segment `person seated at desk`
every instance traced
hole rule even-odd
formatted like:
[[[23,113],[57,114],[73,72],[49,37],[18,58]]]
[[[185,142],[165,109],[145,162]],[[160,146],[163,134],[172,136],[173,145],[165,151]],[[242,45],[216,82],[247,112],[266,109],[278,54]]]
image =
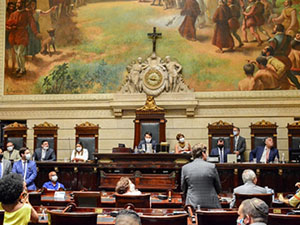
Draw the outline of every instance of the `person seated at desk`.
[[[141,220],[139,216],[135,211],[131,210],[124,209],[119,211],[117,216],[116,218],[115,225],[142,225],[141,222]]]
[[[33,157],[35,161],[56,161],[56,158],[54,150],[51,148],[49,148],[49,144],[48,141],[44,140],[43,140],[41,144],[41,147],[36,149],[35,150]]]
[[[258,146],[250,152],[249,161],[252,162],[256,157],[256,162],[259,163],[265,163],[274,162],[274,161],[276,157],[279,161],[279,154],[277,149],[273,147],[274,143],[273,142],[273,138],[271,137],[267,137],[264,141],[265,146]]]
[[[46,182],[43,184],[43,188],[46,188],[48,190],[56,190],[54,191],[61,190],[65,190],[65,188],[63,184],[58,182],[58,177],[55,171],[51,171],[49,174],[49,180],[51,181]]]
[[[151,150],[152,149],[148,149],[149,145],[153,146],[152,147],[153,152],[154,151],[156,150],[156,146],[157,144],[155,140],[153,139],[152,138],[152,133],[150,132],[146,132],[144,136],[144,139],[141,140],[138,146],[138,149],[141,149],[147,152],[150,152]]]
[[[3,155],[4,157],[4,159],[13,161],[15,162],[21,159],[20,154],[19,156],[19,151],[15,149],[14,148],[14,144],[12,142],[8,142],[6,146],[7,151],[4,151]]]
[[[71,160],[71,162],[86,162],[88,159],[88,154],[89,156],[88,150],[84,148],[82,143],[80,142],[76,144],[76,148],[72,151]]]
[[[140,195],[141,193],[140,191],[135,188],[135,186],[128,177],[121,177],[117,184],[115,189],[116,193],[120,194],[129,195]]]
[[[224,163],[227,162],[227,156],[230,152],[230,149],[225,149],[224,142],[225,144],[225,142],[224,138],[219,138],[217,141],[217,148],[213,148],[211,151],[210,155],[213,156],[219,156],[219,161],[220,163]]]
[[[176,138],[178,142],[175,146],[175,153],[190,153],[191,151],[191,145],[187,142],[185,141],[185,137],[182,133],[178,133],[176,136]]]
[[[11,167],[11,163],[10,161],[3,158],[3,153],[1,147],[0,150],[0,179],[6,175],[10,174],[12,168]]]
[[[38,223],[39,218],[37,213],[30,203],[28,198],[29,196],[24,189],[24,183],[23,179],[21,175],[12,173],[4,177],[0,181],[0,199],[1,205],[4,211],[5,211],[3,224],[10,224],[27,225],[30,221],[34,223]]]
[[[242,175],[242,179],[244,184],[235,188],[234,189],[233,194],[233,198],[230,204],[230,208],[233,208],[235,204],[236,196],[235,198],[235,193],[242,194],[266,194],[267,192],[268,191],[264,188],[257,185],[256,186],[257,180],[257,179],[256,175],[254,171],[250,169],[247,169],[243,171]]]
[[[299,190],[297,190],[295,195],[289,199],[283,197],[281,193],[279,196],[279,200],[282,202],[295,208],[300,208],[300,182],[298,182],[294,185],[299,188],[297,189]]]
[[[239,207],[238,212],[238,214],[237,225],[243,225],[247,224],[258,225],[267,225],[268,219],[269,208],[267,204],[262,200],[257,198],[253,198],[251,199],[247,199],[243,201]]]
[[[34,181],[37,175],[36,163],[34,161],[30,160],[31,156],[29,149],[26,147],[22,147],[19,151],[20,157],[21,155],[21,160],[18,161],[13,164],[13,167],[12,172],[15,173],[22,175],[23,178],[26,184],[28,190],[36,190],[36,187]]]

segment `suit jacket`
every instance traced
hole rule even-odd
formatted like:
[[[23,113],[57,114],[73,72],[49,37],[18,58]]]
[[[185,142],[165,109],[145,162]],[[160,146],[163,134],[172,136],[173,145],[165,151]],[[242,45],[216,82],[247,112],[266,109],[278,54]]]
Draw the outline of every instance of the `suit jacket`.
[[[249,159],[250,162],[253,161],[254,158],[256,158],[256,162],[259,163],[263,154],[265,146],[259,146],[257,147],[250,152]],[[267,163],[275,161],[276,155],[279,160],[279,153],[277,149],[273,147],[270,149],[269,158],[269,159]]]
[[[20,154],[19,156],[19,151],[14,149],[10,155],[10,152],[8,151],[4,151],[3,155],[4,159],[9,160],[14,160],[15,162],[21,159]]]
[[[264,188],[254,184],[253,182],[249,181],[242,185],[235,188],[234,189],[233,193],[233,197],[232,201],[230,205],[231,208],[234,207],[236,198],[235,195],[235,193],[242,194],[266,194],[267,192],[268,191]]]
[[[56,158],[54,150],[51,148],[50,148],[46,151],[46,155],[44,161],[56,161]],[[43,161],[41,160],[42,154],[42,148],[39,148],[35,149],[35,151],[33,157],[35,161]]]
[[[138,149],[142,149],[142,148],[143,143],[146,147],[146,143],[145,139],[142,139],[139,144],[138,147]],[[150,143],[152,144],[152,149],[155,150],[156,150],[156,146],[157,144],[155,140],[153,139],[152,138]]]
[[[241,155],[241,161],[244,162],[244,153],[246,149],[246,141],[244,137],[239,136],[237,144],[237,152],[238,150],[240,157]],[[234,147],[235,145],[235,137],[234,139]]]
[[[218,148],[213,148],[211,151],[210,155],[213,156],[219,156],[219,153]],[[227,154],[230,154],[230,150],[228,149],[224,149],[224,162],[227,162]]]
[[[184,194],[186,201],[186,205],[191,204],[194,208],[198,205],[204,208],[221,208],[218,197],[218,193],[220,193],[221,189],[221,185],[218,173],[215,164],[210,163],[198,158],[193,161],[187,164],[182,167],[181,184],[181,188]]]
[[[26,184],[28,190],[36,190],[36,185],[35,187],[34,181],[37,175],[36,163],[33,161],[29,160],[28,162],[27,160],[27,169],[26,176],[24,180],[25,180]],[[21,174],[23,178],[24,176],[23,164],[22,160],[18,160],[20,161],[15,162],[13,166],[12,172],[14,173]]]
[[[3,159],[2,160],[3,163],[2,166],[3,164],[2,173],[3,176],[1,178],[6,175],[8,175],[11,171],[12,167],[11,169],[11,162],[9,160]]]

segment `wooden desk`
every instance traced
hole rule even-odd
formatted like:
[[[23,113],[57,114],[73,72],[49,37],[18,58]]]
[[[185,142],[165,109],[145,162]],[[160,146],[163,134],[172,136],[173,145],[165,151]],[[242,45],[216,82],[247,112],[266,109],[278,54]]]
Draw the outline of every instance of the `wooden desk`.
[[[58,174],[59,181],[63,183],[68,190],[79,190],[86,188],[89,190],[110,190],[114,189],[114,182],[118,180],[120,176],[127,175],[131,177],[139,190],[147,192],[171,189],[177,192],[181,192],[180,185],[181,167],[190,160],[190,155],[180,154],[127,154],[95,154],[97,161],[90,163],[43,162],[37,162],[38,175],[35,181],[37,187],[41,187],[44,182],[48,181],[48,173],[54,169]],[[292,192],[296,190],[294,184],[300,180],[300,164],[293,164],[289,163],[283,164],[267,164],[245,163],[225,164],[216,164],[222,185],[222,192],[232,193],[233,188],[243,184],[242,179],[242,172],[246,169],[251,169],[256,172],[258,179],[258,185],[263,186],[267,186],[275,190],[275,192]],[[167,178],[166,183],[161,183],[159,187],[157,184],[163,180],[163,177]],[[157,176],[157,181],[154,180]]]

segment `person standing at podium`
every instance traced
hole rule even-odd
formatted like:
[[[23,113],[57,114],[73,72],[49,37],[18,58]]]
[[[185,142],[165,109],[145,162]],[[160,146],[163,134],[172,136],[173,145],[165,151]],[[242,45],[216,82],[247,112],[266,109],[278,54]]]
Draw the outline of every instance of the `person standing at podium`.
[[[204,144],[196,144],[192,149],[192,156],[194,159],[194,161],[187,164],[182,167],[181,184],[181,188],[183,192],[184,196],[186,200],[185,205],[191,205],[195,208],[199,205],[200,207],[207,208],[221,208],[220,201],[219,203],[218,195],[221,191],[221,185],[218,173],[215,164],[206,162],[207,156],[206,152],[207,148]]]
[[[234,142],[234,152],[237,156],[237,160],[241,162],[244,162],[244,153],[246,149],[246,142],[244,137],[240,136],[240,128],[236,127],[233,128]]]
[[[152,137],[152,133],[147,131],[144,136],[144,137],[140,142],[138,146],[138,149],[141,150],[145,151],[147,153],[152,153],[152,151],[155,152],[157,143],[156,142]]]

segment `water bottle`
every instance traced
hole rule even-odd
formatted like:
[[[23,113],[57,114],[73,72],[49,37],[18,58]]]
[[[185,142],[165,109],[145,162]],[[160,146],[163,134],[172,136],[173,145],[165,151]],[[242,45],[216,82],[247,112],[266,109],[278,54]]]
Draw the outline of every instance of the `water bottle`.
[[[278,157],[276,156],[274,160],[274,163],[279,163]]]
[[[134,151],[135,155],[136,154],[138,153],[138,149],[137,146],[135,146]]]
[[[285,155],[286,154],[282,153],[282,163],[285,163]]]

